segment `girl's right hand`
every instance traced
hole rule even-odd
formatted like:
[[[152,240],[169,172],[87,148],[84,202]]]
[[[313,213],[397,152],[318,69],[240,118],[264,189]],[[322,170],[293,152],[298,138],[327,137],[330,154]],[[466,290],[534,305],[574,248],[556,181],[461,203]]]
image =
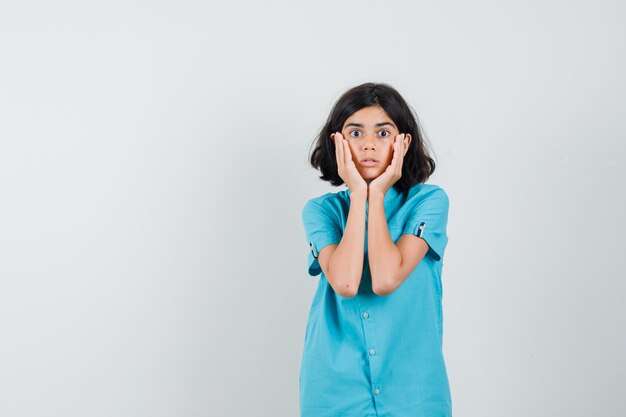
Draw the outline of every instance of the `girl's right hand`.
[[[367,194],[368,185],[358,171],[352,157],[348,142],[340,132],[331,133],[331,139],[334,141],[338,168],[338,173],[350,190],[351,193],[360,192]]]

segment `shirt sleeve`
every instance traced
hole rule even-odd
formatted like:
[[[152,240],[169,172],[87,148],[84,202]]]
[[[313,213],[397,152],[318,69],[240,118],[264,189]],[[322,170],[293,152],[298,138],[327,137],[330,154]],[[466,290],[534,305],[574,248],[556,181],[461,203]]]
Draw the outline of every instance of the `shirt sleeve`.
[[[330,244],[339,244],[342,237],[342,233],[340,227],[333,219],[332,213],[317,201],[309,200],[305,205],[302,212],[302,220],[309,247],[308,260],[308,273],[312,276],[318,276],[322,271],[318,261],[319,252],[326,246]]]
[[[428,251],[426,255],[437,261],[443,258],[448,239],[446,230],[447,226],[449,203],[448,197],[444,190],[440,188],[436,188],[425,196],[413,209],[403,230],[402,234],[413,234],[425,240],[429,247]]]

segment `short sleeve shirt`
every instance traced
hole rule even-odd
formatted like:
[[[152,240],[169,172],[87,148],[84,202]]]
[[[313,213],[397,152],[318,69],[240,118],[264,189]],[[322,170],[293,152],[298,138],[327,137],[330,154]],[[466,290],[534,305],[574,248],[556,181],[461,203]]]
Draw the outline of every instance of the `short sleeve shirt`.
[[[415,184],[405,194],[391,187],[384,196],[385,213],[390,234],[395,244],[402,234],[413,234],[425,240],[429,247],[428,252],[397,290],[385,296],[376,295],[372,290],[367,251],[367,203],[363,274],[357,294],[350,299],[335,293],[326,279],[317,259],[320,251],[329,244],[340,244],[350,208],[350,189],[325,195],[308,200],[302,211],[302,219],[309,249],[307,266],[309,275],[320,276],[310,309],[305,333],[299,380],[301,417],[448,417],[452,415],[450,390],[442,348],[443,329],[441,276],[444,254],[448,239],[446,231],[449,201],[445,191],[435,184]]]

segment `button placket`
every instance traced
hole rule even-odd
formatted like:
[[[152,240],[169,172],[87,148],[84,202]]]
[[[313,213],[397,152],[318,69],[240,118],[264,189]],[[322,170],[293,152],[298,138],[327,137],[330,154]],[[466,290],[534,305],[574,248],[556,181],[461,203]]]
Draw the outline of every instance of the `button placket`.
[[[370,345],[367,350],[370,366],[371,383],[375,397],[378,397],[381,392],[380,385],[380,379],[379,379],[381,368],[381,364],[378,357],[379,355],[376,348],[375,349],[376,343],[373,321],[370,320],[370,315],[367,311],[362,313],[362,317],[368,320],[363,320],[364,327],[366,334],[366,346]]]
[[[370,366],[369,365],[370,380],[372,392],[377,402],[382,400],[378,398],[381,393],[380,383],[381,365],[376,348],[375,325],[374,327],[375,322],[369,311],[371,306],[364,303],[363,308],[360,313],[362,325],[363,325],[364,339],[363,338],[364,347]],[[360,302],[362,299],[356,296],[359,307],[361,307]]]

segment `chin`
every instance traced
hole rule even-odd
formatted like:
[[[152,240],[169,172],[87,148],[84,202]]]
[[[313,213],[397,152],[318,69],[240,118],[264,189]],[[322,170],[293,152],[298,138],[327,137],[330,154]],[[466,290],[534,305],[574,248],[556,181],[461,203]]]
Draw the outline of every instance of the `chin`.
[[[383,172],[372,173],[372,171],[368,170],[364,172],[360,172],[361,176],[365,179],[369,179],[372,180],[380,176]]]

